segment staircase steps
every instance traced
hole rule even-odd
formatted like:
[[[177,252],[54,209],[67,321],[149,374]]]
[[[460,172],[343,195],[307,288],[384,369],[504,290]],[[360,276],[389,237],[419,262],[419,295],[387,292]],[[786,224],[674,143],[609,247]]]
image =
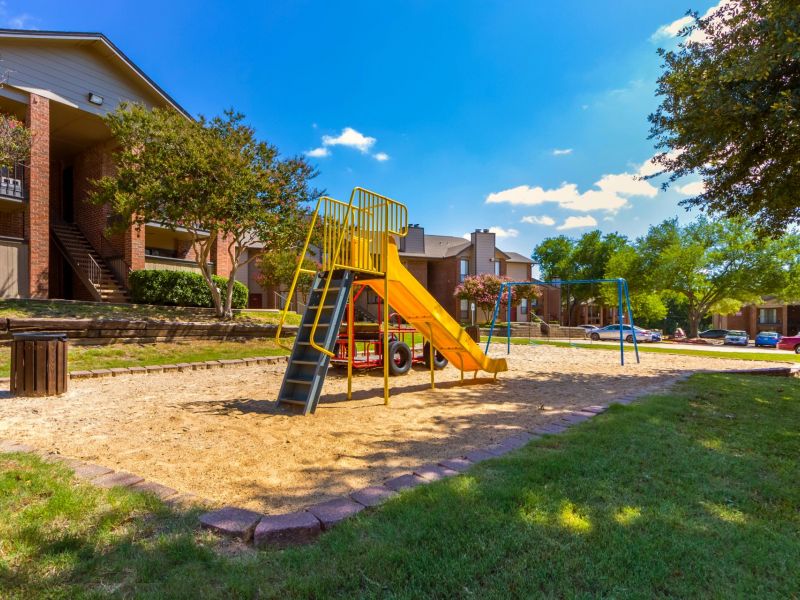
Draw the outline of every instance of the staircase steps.
[[[96,300],[108,302],[123,303],[130,303],[130,296],[100,255],[94,249],[78,227],[74,224],[58,223],[53,224],[51,228],[58,247],[80,279]],[[99,274],[95,274],[94,282],[90,273],[90,264],[96,264],[99,269]]]
[[[317,406],[331,357],[311,346],[310,335],[318,309],[321,306],[315,340],[319,346],[331,352],[335,352],[337,338],[342,321],[344,317],[349,293],[354,277],[353,272],[348,270],[337,270],[333,272],[332,279],[327,295],[323,298],[323,294],[327,273],[318,274],[314,280],[308,306],[305,311],[285,373],[278,397],[278,403],[302,407],[303,414],[313,413]]]

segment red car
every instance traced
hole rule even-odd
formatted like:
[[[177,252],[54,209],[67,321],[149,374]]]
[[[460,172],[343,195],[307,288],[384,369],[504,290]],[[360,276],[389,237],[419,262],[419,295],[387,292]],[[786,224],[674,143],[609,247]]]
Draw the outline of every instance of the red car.
[[[777,347],[778,349],[787,350],[793,350],[796,354],[800,354],[800,334],[797,335],[784,337],[778,342]]]

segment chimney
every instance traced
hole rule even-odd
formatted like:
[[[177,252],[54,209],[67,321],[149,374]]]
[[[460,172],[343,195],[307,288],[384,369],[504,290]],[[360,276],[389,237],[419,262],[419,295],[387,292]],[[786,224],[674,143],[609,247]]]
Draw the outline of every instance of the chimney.
[[[492,233],[487,229],[476,229],[471,235],[472,251],[471,272],[477,275],[484,273],[494,274],[494,262],[496,242],[494,233]]]
[[[419,254],[425,254],[424,228],[417,224],[409,224],[407,236],[400,239],[399,251],[401,252]]]

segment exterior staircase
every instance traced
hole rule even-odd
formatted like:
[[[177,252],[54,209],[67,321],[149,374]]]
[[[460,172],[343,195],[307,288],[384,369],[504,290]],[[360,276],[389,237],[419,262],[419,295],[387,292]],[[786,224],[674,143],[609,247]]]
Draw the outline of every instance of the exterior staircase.
[[[63,223],[58,223],[51,226],[52,233],[57,246],[84,285],[97,301],[117,303],[130,303],[130,297],[126,289],[119,281],[103,259],[95,250],[77,226],[73,224]]]

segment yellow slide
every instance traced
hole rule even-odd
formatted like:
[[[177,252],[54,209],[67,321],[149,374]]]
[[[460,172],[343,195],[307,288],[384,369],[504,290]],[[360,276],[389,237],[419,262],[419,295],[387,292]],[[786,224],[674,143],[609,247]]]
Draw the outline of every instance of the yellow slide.
[[[402,265],[394,239],[390,237],[387,261],[387,272],[390,306],[427,339],[432,339],[434,347],[454,366],[464,371],[482,371],[494,373],[507,371],[506,359],[495,359],[487,357],[463,329],[412,274]],[[384,296],[384,279],[368,279],[359,282],[372,288],[380,297]]]

